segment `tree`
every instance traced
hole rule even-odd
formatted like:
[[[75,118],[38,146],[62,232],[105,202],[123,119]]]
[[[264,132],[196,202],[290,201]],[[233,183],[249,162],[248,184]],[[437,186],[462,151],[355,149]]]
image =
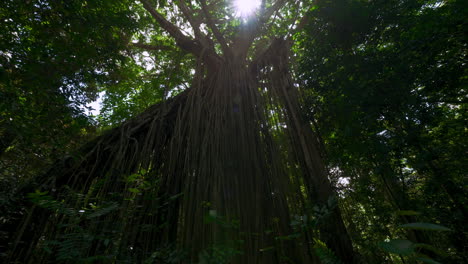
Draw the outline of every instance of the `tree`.
[[[10,235],[13,228],[23,216],[25,208],[23,204],[25,193],[16,192],[22,185],[34,181],[34,175],[46,173],[46,168],[59,158],[64,156],[81,144],[81,140],[88,138],[94,133],[96,123],[83,113],[87,103],[96,96],[97,86],[114,81],[106,76],[115,73],[125,58],[120,52],[128,43],[119,36],[131,33],[137,24],[130,17],[131,13],[123,1],[115,1],[111,4],[100,1],[90,1],[86,4],[68,1],[12,1],[8,0],[3,2],[0,8],[0,199],[0,210],[3,214],[0,218],[0,253],[2,257],[8,244],[12,239]],[[107,15],[101,16],[104,11]]]
[[[141,5],[129,5],[140,16],[150,15],[154,22],[138,42],[130,41],[128,46],[154,52],[173,50],[167,43],[174,41],[179,52],[191,54],[196,67],[189,88],[172,98],[151,107],[138,116],[103,134],[81,148],[78,152],[53,166],[49,172],[36,179],[40,186],[28,185],[23,191],[41,188],[29,196],[35,203],[28,212],[19,228],[12,246],[11,259],[41,263],[53,261],[91,261],[97,259],[140,262],[144,260],[163,261],[214,261],[218,263],[227,258],[233,263],[316,263],[328,246],[343,262],[352,263],[354,256],[351,243],[345,228],[319,147],[319,140],[301,110],[301,100],[290,63],[293,58],[290,52],[295,33],[308,21],[299,17],[310,7],[308,2],[263,1],[256,15],[248,19],[233,17],[231,7],[223,1],[140,1],[147,13],[140,13]],[[186,259],[168,259],[164,251],[186,252]],[[301,223],[291,226],[292,219],[298,219]],[[320,251],[312,252],[313,244]]]
[[[377,241],[396,236],[404,236],[415,242],[432,244],[446,253],[439,257],[443,263],[461,263],[467,261],[466,245],[466,200],[463,189],[466,184],[466,174],[464,170],[466,142],[465,137],[466,88],[466,36],[462,33],[467,14],[461,1],[343,1],[318,1],[302,47],[305,51],[301,60],[304,81],[307,85],[307,100],[314,115],[309,118],[316,123],[325,142],[330,167],[338,168],[339,176],[348,180],[349,185],[343,188],[344,204],[347,212],[346,220],[350,222],[350,229],[354,244],[361,254],[372,263],[384,262],[383,256],[376,256],[378,251]],[[403,232],[393,227],[417,221],[440,223],[452,229],[453,233],[434,234],[410,229]]]

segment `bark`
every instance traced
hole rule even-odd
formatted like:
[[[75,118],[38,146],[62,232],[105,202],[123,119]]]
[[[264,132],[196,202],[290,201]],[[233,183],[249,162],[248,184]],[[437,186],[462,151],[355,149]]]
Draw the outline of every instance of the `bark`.
[[[275,56],[272,63],[275,67],[272,73],[272,85],[283,102],[284,109],[287,116],[287,123],[294,151],[297,159],[300,163],[303,169],[305,186],[308,188],[309,197],[314,204],[326,206],[329,200],[336,196],[328,177],[328,171],[325,166],[325,162],[320,151],[320,141],[313,131],[311,125],[301,112],[298,92],[293,83],[290,71],[288,67],[289,63],[288,49],[282,46],[290,47],[285,40],[280,39],[276,39],[265,53],[269,54],[274,52]],[[340,259],[346,263],[353,263],[355,262],[352,244],[342,218],[339,207],[335,206],[331,211],[329,215],[319,227],[321,239],[335,252]]]
[[[150,3],[146,0],[141,0],[145,9],[147,10],[161,27],[175,39],[176,43],[182,50],[192,54],[198,58],[203,59],[210,68],[214,69],[224,60],[219,56],[217,55],[215,51],[213,46],[209,45],[206,38],[204,38],[204,35],[197,34],[199,38],[193,39],[188,36],[184,35],[179,28],[170,22],[162,15],[154,9]],[[195,32],[199,32],[199,28],[194,28]],[[194,20],[189,16],[189,22]],[[187,11],[184,7],[183,9]]]

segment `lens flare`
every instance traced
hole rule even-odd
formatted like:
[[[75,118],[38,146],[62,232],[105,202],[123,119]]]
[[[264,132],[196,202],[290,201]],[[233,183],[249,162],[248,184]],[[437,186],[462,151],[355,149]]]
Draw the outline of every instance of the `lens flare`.
[[[237,16],[245,18],[253,14],[258,7],[259,9],[260,4],[260,0],[236,0],[234,1],[234,5],[236,12]]]

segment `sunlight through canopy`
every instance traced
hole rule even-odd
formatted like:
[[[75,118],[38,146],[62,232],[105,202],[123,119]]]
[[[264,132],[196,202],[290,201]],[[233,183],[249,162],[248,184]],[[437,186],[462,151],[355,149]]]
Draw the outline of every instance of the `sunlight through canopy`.
[[[237,16],[245,18],[251,16],[260,5],[260,0],[236,0],[234,1],[234,5],[236,12]]]

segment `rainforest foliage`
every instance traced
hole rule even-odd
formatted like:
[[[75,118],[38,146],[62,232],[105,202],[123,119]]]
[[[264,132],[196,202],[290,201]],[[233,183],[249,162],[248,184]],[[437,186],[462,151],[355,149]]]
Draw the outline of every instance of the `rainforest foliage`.
[[[467,7],[463,0],[368,0],[260,1],[252,14],[236,11],[237,1],[125,0],[103,1],[4,0],[0,8],[0,257],[1,263],[458,263],[468,263],[467,146]]]

